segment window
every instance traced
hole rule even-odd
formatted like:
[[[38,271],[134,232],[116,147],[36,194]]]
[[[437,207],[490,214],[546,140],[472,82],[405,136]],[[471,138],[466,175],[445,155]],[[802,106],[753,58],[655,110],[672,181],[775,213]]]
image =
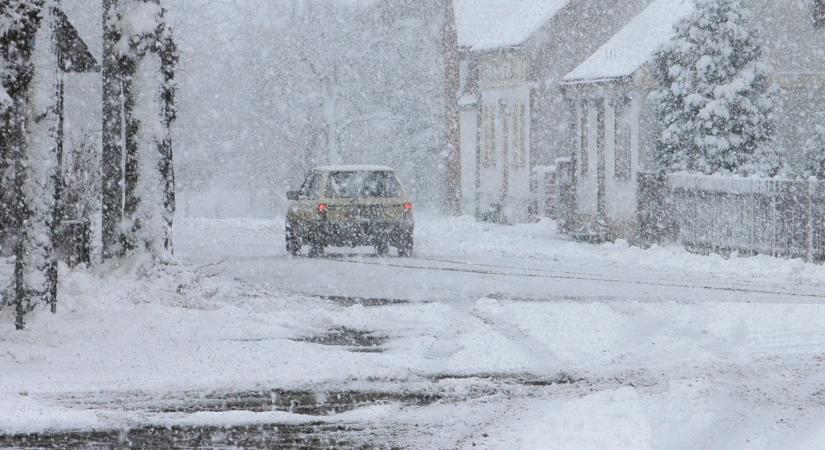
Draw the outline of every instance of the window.
[[[319,192],[321,177],[319,173],[313,172],[308,175],[303,184],[299,192],[299,196],[303,198],[311,199],[315,199],[319,196]]]
[[[813,7],[814,9],[813,13],[813,17],[815,24],[820,26],[825,25],[825,0],[813,0]]]
[[[579,149],[580,159],[579,157],[580,173],[583,176],[587,176],[589,169],[589,160],[588,156],[589,148],[588,133],[589,129],[588,124],[588,103],[583,102],[580,108],[580,112],[578,128],[579,132]]]
[[[510,130],[509,126],[511,114],[509,107],[502,101],[499,105],[499,112],[502,122],[502,147],[501,152],[503,156],[502,159],[502,164],[506,165],[510,159],[509,151],[510,153]],[[504,184],[506,187],[508,183],[505,178]],[[506,178],[508,172],[503,172]]]
[[[525,105],[519,104],[514,107],[513,130],[513,153],[514,151],[513,164],[515,168],[524,168],[527,164],[527,160],[525,136],[526,136],[525,129]]]
[[[625,101],[621,101],[616,105],[615,122],[615,158],[614,175],[616,180],[625,181],[631,179],[632,168],[631,133],[629,106]]]
[[[330,173],[327,184],[326,192],[326,196],[330,198],[367,198],[372,197],[387,198],[400,196],[400,185],[394,173],[386,171],[358,171],[350,172],[334,172]]]

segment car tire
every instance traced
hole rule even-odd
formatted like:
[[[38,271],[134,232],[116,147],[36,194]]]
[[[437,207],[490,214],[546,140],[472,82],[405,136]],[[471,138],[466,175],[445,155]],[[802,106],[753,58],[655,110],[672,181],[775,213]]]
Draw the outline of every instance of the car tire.
[[[316,242],[311,242],[310,245],[309,255],[308,256],[312,258],[316,258],[320,257],[324,255],[325,248],[324,245]]]
[[[286,249],[288,253],[292,256],[296,256],[300,253],[301,247],[300,243],[294,240],[288,240],[286,243]]]
[[[294,228],[291,222],[287,222],[285,228],[285,232],[286,250],[289,254],[293,256],[297,256],[300,252],[302,244],[300,237],[295,235]]]
[[[414,245],[413,237],[412,233],[407,234],[405,233],[401,239],[397,248],[399,257],[408,257],[412,256],[413,249]]]
[[[389,244],[385,242],[380,242],[375,244],[375,251],[377,256],[386,256],[389,252]]]

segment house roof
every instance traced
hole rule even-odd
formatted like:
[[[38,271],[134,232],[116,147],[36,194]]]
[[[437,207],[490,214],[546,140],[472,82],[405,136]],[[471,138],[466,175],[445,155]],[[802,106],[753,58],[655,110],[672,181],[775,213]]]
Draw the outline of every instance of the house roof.
[[[655,0],[585,61],[564,77],[563,81],[567,83],[592,82],[630,76],[650,60],[656,51],[674,36],[674,27],[678,21],[688,16],[693,10],[693,0]]]
[[[455,0],[455,10],[458,40],[460,46],[479,51],[515,46],[520,45],[571,1],[569,0]]]

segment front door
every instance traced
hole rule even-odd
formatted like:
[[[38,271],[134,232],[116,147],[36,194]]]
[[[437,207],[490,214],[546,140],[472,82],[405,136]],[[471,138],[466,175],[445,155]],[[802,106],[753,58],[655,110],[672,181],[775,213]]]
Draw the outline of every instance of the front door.
[[[478,215],[483,220],[511,223],[527,221],[530,196],[529,175],[529,136],[528,109],[526,100],[520,96],[505,98],[498,98],[495,103],[490,102],[482,106],[481,123],[481,141],[479,147],[479,206]]]

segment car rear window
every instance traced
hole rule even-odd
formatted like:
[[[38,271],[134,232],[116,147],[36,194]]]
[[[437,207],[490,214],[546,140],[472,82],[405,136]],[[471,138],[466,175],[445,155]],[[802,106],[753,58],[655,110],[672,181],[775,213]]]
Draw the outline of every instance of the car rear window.
[[[326,196],[330,198],[354,198],[377,197],[383,198],[396,197],[401,195],[400,185],[394,173],[387,171],[349,171],[345,172],[330,172],[326,189]]]

